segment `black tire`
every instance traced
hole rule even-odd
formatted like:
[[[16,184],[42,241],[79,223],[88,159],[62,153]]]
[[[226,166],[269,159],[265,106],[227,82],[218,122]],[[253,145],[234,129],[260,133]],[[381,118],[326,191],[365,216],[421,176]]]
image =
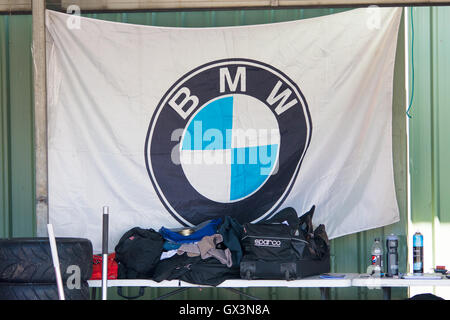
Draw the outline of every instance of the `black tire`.
[[[19,283],[56,283],[56,278],[52,260],[50,246],[48,238],[13,238],[11,239],[0,239],[0,282]],[[89,280],[92,274],[93,262],[93,253],[92,244],[89,239],[75,238],[56,238],[58,256],[60,264],[61,274],[63,281],[67,280],[74,273],[67,273],[68,267],[74,265],[80,267],[80,280],[83,281]]]
[[[56,284],[16,283],[0,283],[0,300],[59,300],[58,290]],[[90,300],[90,295],[88,283],[85,281],[80,283],[80,289],[70,289],[64,286],[64,295],[65,300]]]

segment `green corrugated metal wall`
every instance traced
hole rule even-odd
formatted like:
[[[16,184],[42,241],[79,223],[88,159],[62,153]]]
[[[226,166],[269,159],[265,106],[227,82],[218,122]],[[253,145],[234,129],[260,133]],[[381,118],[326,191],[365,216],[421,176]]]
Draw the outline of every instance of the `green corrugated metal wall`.
[[[0,237],[34,236],[35,232],[35,224],[33,204],[34,194],[33,161],[32,59],[31,54],[31,17],[26,15],[3,16],[0,19],[0,112],[1,122],[0,139],[2,143],[0,158],[0,168],[1,172],[0,187],[1,222]],[[389,226],[339,238],[332,241],[332,272],[364,272],[369,262],[370,247],[374,237],[395,233],[400,236],[400,271],[405,273],[407,252],[406,241],[407,229],[406,164],[404,68],[404,43],[403,28],[400,27],[395,70],[393,109],[393,141],[395,180],[398,202],[401,214],[401,222]],[[245,25],[285,21],[319,16],[346,10],[344,9],[282,9],[278,10],[245,10],[233,11],[229,10],[207,11],[92,14],[86,16],[115,21],[149,25],[188,27]],[[252,288],[242,290],[247,293],[268,299],[320,299],[319,289],[298,289]],[[239,299],[237,295],[223,289],[209,288],[207,289],[192,289],[174,297],[174,299]],[[381,290],[371,290],[363,288],[342,288],[331,290],[331,299],[380,299],[382,295]],[[172,289],[147,289],[146,299],[168,292]],[[392,295],[393,299],[406,297],[406,289],[394,289]],[[115,290],[111,290],[109,297],[116,299]],[[135,293],[137,289],[128,289],[130,294]]]
[[[412,117],[409,121],[410,133],[411,216],[412,222],[411,229],[412,233],[418,230],[424,234],[425,250],[425,270],[429,271],[434,265],[450,265],[450,255],[448,247],[450,240],[450,128],[448,124],[450,117],[450,7],[433,7],[429,8],[413,8],[414,39],[414,98],[410,112]],[[450,290],[436,289],[433,290],[437,294],[445,292],[446,296],[450,298]],[[410,84],[412,88],[412,67],[411,65]],[[409,36],[413,36],[410,28]]]
[[[32,64],[31,49],[32,33],[30,16],[18,15],[16,16],[0,16],[0,108],[1,128],[0,132],[1,150],[0,166],[1,170],[0,187],[0,207],[2,211],[0,217],[1,224],[0,231],[0,236],[4,237],[9,236],[35,236],[34,187],[33,117],[32,88]]]

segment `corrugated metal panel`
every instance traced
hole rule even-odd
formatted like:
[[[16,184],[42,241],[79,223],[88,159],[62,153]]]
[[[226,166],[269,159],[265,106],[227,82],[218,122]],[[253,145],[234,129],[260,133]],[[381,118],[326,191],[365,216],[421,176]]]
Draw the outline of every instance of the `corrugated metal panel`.
[[[8,145],[2,145],[1,163],[2,173],[1,185],[2,206],[1,221],[3,225],[0,236],[15,235],[34,235],[34,211],[32,207],[33,192],[32,157],[30,153],[32,145],[31,60],[30,50],[31,40],[31,18],[27,16],[0,16],[1,76],[7,83],[0,86],[2,126],[0,139]],[[406,271],[406,202],[406,154],[404,100],[404,38],[402,28],[399,35],[395,72],[393,132],[395,177],[397,196],[401,214],[401,222],[390,226],[339,238],[332,241],[332,272],[364,272],[369,262],[369,252],[374,237],[383,237],[392,232],[398,234],[401,240],[400,253],[400,272]],[[346,10],[344,9],[284,9],[280,10],[232,10],[209,11],[90,14],[86,16],[112,21],[145,24],[146,25],[188,27],[245,25],[285,21],[320,16]],[[252,288],[241,290],[245,293],[269,299],[320,299],[319,289],[296,289]],[[240,299],[236,294],[224,289],[209,288],[207,289],[191,289],[173,297],[173,299]],[[331,298],[336,299],[380,299],[382,295],[381,290],[370,290],[363,288],[331,289]],[[148,289],[145,298],[151,298],[171,291],[171,289]],[[403,298],[406,294],[406,289],[394,289],[393,298]],[[110,299],[118,298],[114,289],[110,289]],[[124,290],[130,294],[136,294],[137,288]]]
[[[0,30],[1,92],[0,102],[2,118],[0,136],[2,142],[1,167],[1,217],[2,224],[0,231],[2,236],[31,236],[35,234],[35,217],[33,201],[34,184],[33,120],[32,87],[31,28],[31,16],[16,15],[18,16],[0,16]]]
[[[413,8],[414,36],[414,98],[411,110],[412,117],[409,122],[410,128],[410,164],[411,186],[411,208],[412,226],[410,237],[417,230],[424,234],[425,250],[425,268],[427,272],[436,265],[450,265],[450,258],[448,247],[450,240],[450,198],[448,193],[450,189],[450,128],[448,121],[450,114],[450,7],[435,7],[431,8]],[[450,298],[450,290],[435,289],[436,294]],[[412,82],[412,72],[409,80]],[[410,29],[410,38],[412,34]]]
[[[4,237],[9,234],[10,224],[10,214],[9,209],[10,205],[9,194],[9,141],[9,123],[8,108],[9,74],[8,65],[9,67],[8,50],[8,20],[0,18],[0,130],[0,140],[1,144],[0,153],[0,208],[1,212],[0,219],[1,224],[0,233],[0,237]]]

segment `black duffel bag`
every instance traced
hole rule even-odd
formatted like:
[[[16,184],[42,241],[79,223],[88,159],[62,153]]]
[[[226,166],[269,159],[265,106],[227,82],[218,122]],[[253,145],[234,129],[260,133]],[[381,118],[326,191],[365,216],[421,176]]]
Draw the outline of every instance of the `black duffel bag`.
[[[118,264],[118,279],[150,279],[160,259],[161,254],[163,250],[163,246],[164,240],[161,234],[152,229],[146,229],[135,227],[126,232],[121,238],[115,248],[116,255],[115,259]]]
[[[277,279],[292,280],[330,272],[330,261],[329,242],[324,225],[319,225],[314,231],[312,221],[315,205],[310,210],[299,218],[294,208],[286,208],[282,210],[269,220],[255,224],[249,223],[244,224],[244,232],[241,240],[244,252],[240,265],[240,276],[244,279]]]

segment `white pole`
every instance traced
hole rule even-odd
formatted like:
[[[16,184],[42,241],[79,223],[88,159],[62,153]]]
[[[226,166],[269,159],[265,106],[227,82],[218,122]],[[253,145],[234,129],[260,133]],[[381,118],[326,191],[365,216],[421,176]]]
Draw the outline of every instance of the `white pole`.
[[[104,205],[103,210],[103,223],[102,252],[103,256],[102,261],[102,300],[107,300],[107,292],[108,270],[108,240],[109,218],[109,207]]]
[[[47,227],[50,244],[53,263],[53,264],[55,271],[58,290],[59,300],[65,300],[63,286],[62,280],[58,255],[57,251],[56,240],[55,238],[53,229],[52,224],[47,224]]]

